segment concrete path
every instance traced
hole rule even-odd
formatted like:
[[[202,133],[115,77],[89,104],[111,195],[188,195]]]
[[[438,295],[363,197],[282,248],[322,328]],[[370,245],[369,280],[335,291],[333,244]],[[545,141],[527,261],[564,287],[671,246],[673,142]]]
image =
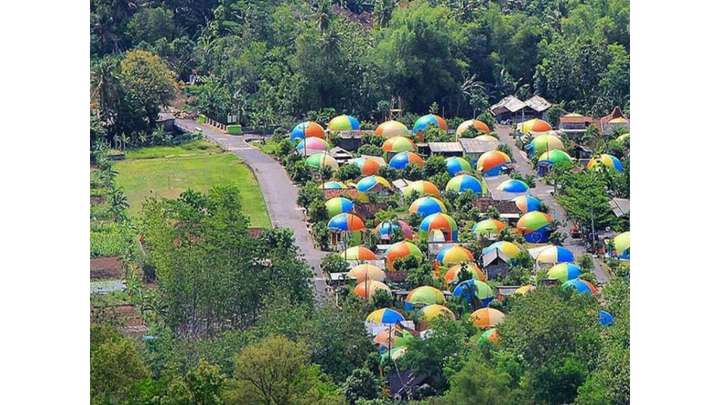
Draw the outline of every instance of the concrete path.
[[[553,218],[561,223],[559,230],[566,233],[568,237],[563,245],[573,252],[577,260],[581,256],[587,253],[583,241],[578,239],[574,239],[570,237],[570,230],[571,224],[564,209],[556,200],[553,195],[554,187],[545,183],[542,178],[536,177],[536,187],[530,190],[531,193],[543,201],[548,208],[548,212]],[[511,126],[497,125],[495,129],[500,140],[511,147],[514,161],[514,169],[525,175],[536,174],[532,167],[532,165],[525,152],[519,149],[516,145],[515,140],[511,135]],[[594,268],[593,271],[599,284],[609,281],[609,275],[599,259],[593,257]]]
[[[222,148],[235,154],[253,170],[258,180],[273,227],[289,228],[293,231],[296,243],[314,273],[313,281],[316,299],[321,302],[328,298],[328,288],[320,267],[321,260],[327,253],[316,249],[312,238],[307,227],[303,211],[296,204],[298,193],[297,187],[293,184],[282,165],[274,159],[248,144],[242,136],[228,135],[211,126],[199,124],[195,120],[176,119],[175,124],[182,129],[189,131],[194,131],[199,128],[205,137],[219,144]]]

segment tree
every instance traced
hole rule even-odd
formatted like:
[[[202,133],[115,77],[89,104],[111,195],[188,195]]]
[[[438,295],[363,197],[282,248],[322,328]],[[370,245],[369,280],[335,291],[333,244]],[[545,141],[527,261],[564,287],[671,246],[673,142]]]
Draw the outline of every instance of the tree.
[[[204,360],[201,360],[197,367],[190,371],[186,377],[187,385],[192,395],[193,403],[198,404],[207,405],[222,404],[221,394],[224,386],[225,378],[220,371],[219,367],[211,364]]]
[[[598,173],[594,171],[584,171],[579,173],[565,175],[560,181],[562,185],[562,194],[557,197],[558,202],[566,209],[569,216],[579,223],[589,239],[594,237],[593,233],[600,229],[612,226],[617,220],[611,210],[605,184]]]
[[[377,48],[377,60],[382,74],[396,94],[401,96],[405,105],[412,111],[424,111],[431,103],[448,95],[459,95],[460,91],[458,83],[462,64],[455,54],[462,41],[462,33],[459,25],[448,8],[440,6],[434,7],[423,1],[411,3],[408,7],[395,9],[387,27],[380,30]],[[418,87],[418,83],[423,83],[422,88]]]
[[[513,386],[511,375],[503,371],[495,369],[479,353],[474,353],[464,362],[462,368],[450,378],[450,389],[441,397],[430,401],[430,404],[467,405],[475,404],[498,405],[509,403],[529,403],[520,388]]]
[[[600,329],[597,319],[597,304],[591,297],[579,295],[556,287],[544,287],[540,286],[531,294],[517,298],[508,312],[504,322],[497,327],[501,337],[500,348],[522,358],[527,370],[528,387],[535,401],[546,403],[570,403],[575,397],[578,387],[582,385],[589,371],[593,369],[597,362],[600,343]]]
[[[94,324],[91,328],[90,367],[91,399],[92,404],[113,403],[123,402],[127,400],[132,390],[134,385],[149,377],[149,371],[145,365],[135,342],[122,336],[111,327]]]
[[[360,168],[354,164],[343,164],[339,169],[337,173],[338,177],[341,181],[352,180],[356,179],[356,178],[360,177],[361,173]]]
[[[148,200],[143,208],[140,228],[147,254],[147,260],[157,271],[159,311],[163,322],[180,336],[205,336],[254,324],[260,312],[263,295],[288,294],[296,304],[312,302],[312,294],[308,281],[312,275],[306,263],[301,259],[290,233],[273,231],[266,238],[254,239],[247,234],[248,219],[242,213],[239,192],[235,187],[215,187],[205,195],[190,191],[185,192],[176,200]]]
[[[127,29],[130,36],[135,44],[142,42],[153,43],[162,38],[172,40],[177,31],[173,20],[174,16],[172,11],[161,6],[159,7],[144,7],[139,9],[132,17],[128,23]]]
[[[453,372],[453,366],[457,366],[457,359],[462,358],[468,349],[467,343],[469,334],[475,328],[468,322],[457,321],[439,318],[430,323],[433,333],[426,339],[414,339],[409,342],[407,353],[399,360],[400,366],[406,366],[419,373],[430,376],[433,387],[443,391],[447,386],[447,380]]]
[[[321,401],[321,403],[340,403],[338,396],[330,387],[323,373],[318,370],[317,366],[311,363],[308,347],[302,343],[294,342],[284,337],[278,336],[271,336],[258,343],[244,347],[236,357],[234,378],[225,399],[234,403],[260,403],[268,405],[294,403],[309,404],[313,401]]]
[[[352,405],[355,405],[359,399],[366,399],[370,400],[378,398],[380,393],[380,386],[378,381],[373,374],[367,368],[359,368],[354,370],[351,374],[345,381],[342,388],[344,392],[346,400]]]

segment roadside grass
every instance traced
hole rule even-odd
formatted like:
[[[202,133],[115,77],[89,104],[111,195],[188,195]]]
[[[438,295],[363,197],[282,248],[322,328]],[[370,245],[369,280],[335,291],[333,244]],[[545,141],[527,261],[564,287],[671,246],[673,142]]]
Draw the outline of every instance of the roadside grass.
[[[251,145],[257,148],[264,153],[273,156],[277,151],[279,147],[279,143],[275,142],[271,139],[266,139],[265,142],[257,140],[250,142]]]
[[[206,141],[193,141],[180,145],[151,147],[128,151],[125,160],[114,163],[114,168],[118,172],[117,183],[127,195],[130,215],[134,216],[140,212],[144,200],[148,197],[175,198],[188,189],[204,192],[216,185],[234,185],[239,189],[244,213],[249,217],[251,226],[270,228],[270,221],[259,185],[250,168],[234,155],[223,151],[216,144]]]

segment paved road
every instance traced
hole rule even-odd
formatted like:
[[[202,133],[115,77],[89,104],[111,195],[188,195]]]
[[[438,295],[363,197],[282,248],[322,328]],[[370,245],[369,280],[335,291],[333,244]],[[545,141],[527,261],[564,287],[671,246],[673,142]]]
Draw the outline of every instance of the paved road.
[[[326,253],[315,248],[313,240],[307,228],[303,212],[296,204],[298,193],[297,189],[288,176],[283,166],[277,161],[248,144],[244,137],[228,135],[213,127],[199,124],[193,120],[176,119],[176,125],[185,130],[193,131],[197,128],[201,129],[205,137],[219,144],[222,148],[235,154],[241,159],[254,171],[261,188],[273,227],[282,227],[291,229],[295,236],[296,243],[315,275],[313,280],[316,299],[321,302],[328,298],[328,289],[319,264]]]
[[[546,184],[542,178],[536,178],[536,187],[531,190],[532,194],[536,196],[542,200],[548,208],[548,212],[551,216],[562,224],[559,229],[567,234],[568,238],[564,244],[577,258],[587,253],[582,240],[574,239],[569,237],[571,224],[564,209],[556,200],[552,194],[554,188],[550,185]],[[497,125],[495,129],[500,140],[512,148],[513,157],[515,161],[514,168],[523,175],[536,174],[525,152],[519,149],[515,144],[515,140],[511,135],[511,126]],[[601,264],[600,260],[593,257],[594,268],[593,271],[598,282],[603,283],[609,281],[609,274]]]

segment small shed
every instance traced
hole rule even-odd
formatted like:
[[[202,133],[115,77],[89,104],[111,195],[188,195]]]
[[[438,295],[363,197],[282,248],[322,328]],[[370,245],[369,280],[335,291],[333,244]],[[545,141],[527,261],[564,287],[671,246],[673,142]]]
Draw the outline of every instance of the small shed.
[[[610,136],[614,134],[616,130],[625,129],[629,129],[630,122],[624,115],[621,109],[617,105],[609,114],[605,116],[600,118],[598,122],[599,129],[601,134],[605,136]]]
[[[343,164],[353,158],[353,155],[345,149],[336,146],[330,149],[329,154],[332,157],[339,163],[337,164]]]
[[[534,118],[545,119],[547,110],[553,105],[551,103],[539,95],[535,95],[529,99],[524,101],[526,106],[525,111],[525,120]]]
[[[499,140],[492,141],[490,140],[485,140],[474,138],[460,138],[459,142],[463,150],[463,153],[466,158],[472,162],[475,162],[480,156],[482,154],[489,151],[496,150],[500,143]]]
[[[526,106],[526,104],[513,95],[510,95],[505,97],[495,104],[490,107],[490,111],[498,123],[516,123],[523,120],[523,110]]]
[[[497,279],[505,276],[510,265],[511,259],[498,248],[495,248],[482,255],[482,266],[487,275],[488,279]]]
[[[464,150],[459,142],[429,142],[428,146],[430,154],[435,155],[440,155],[444,157],[452,157],[454,156],[459,157],[463,156]]]
[[[561,132],[570,138],[576,138],[582,136],[586,132],[588,127],[593,123],[592,117],[574,113],[570,113],[562,116],[559,119],[559,123],[558,127]]]
[[[613,198],[608,202],[615,216],[619,218],[629,216],[630,214],[630,199],[618,198]]]

